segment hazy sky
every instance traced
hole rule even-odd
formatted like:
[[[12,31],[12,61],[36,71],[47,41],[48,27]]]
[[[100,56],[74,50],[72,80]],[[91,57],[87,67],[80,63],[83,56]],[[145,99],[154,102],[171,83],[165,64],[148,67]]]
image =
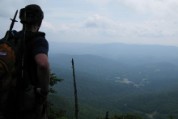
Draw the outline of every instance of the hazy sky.
[[[45,15],[41,30],[46,32],[49,42],[55,41],[56,42],[66,42],[101,43],[113,43],[118,42],[140,44],[153,44],[174,45],[178,46],[178,0],[0,0],[0,37],[2,37],[7,29],[9,29],[10,22],[9,18],[12,17],[16,10],[21,8],[28,4],[35,3],[40,4],[44,11]],[[15,24],[15,29],[20,30],[22,25],[19,22]]]

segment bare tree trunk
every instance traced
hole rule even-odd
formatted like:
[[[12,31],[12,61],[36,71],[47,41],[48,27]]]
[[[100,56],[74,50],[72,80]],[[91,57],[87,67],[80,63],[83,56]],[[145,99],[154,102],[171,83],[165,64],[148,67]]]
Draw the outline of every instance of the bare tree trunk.
[[[79,111],[78,106],[78,102],[77,89],[76,81],[75,76],[75,67],[73,58],[72,57],[72,62],[73,76],[74,86],[74,90],[75,104],[75,119],[78,119],[78,115]]]
[[[109,119],[109,112],[107,110],[105,117],[105,119]]]

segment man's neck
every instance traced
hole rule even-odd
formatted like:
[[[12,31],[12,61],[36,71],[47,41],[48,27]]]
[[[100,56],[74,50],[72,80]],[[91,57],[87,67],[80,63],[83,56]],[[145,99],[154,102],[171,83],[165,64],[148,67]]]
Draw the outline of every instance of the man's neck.
[[[23,30],[33,32],[38,32],[39,28],[38,26],[23,26]]]

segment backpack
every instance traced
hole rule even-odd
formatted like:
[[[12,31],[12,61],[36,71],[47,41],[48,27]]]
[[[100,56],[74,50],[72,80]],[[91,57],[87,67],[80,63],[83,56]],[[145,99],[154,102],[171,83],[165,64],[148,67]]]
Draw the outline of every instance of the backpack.
[[[10,37],[10,38],[6,40],[6,38],[2,38],[0,41],[0,109],[4,106],[2,105],[6,105],[5,101],[7,101],[8,96],[12,94],[9,94],[14,91],[16,84],[17,78],[15,77],[16,73],[16,52],[15,43],[13,37]]]

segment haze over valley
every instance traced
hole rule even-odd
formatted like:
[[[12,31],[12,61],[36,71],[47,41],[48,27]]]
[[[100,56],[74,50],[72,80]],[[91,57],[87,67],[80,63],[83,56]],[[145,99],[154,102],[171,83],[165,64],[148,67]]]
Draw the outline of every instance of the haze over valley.
[[[72,103],[73,99],[73,87],[72,66],[71,62],[72,58],[74,58],[76,70],[76,75],[78,92],[80,107],[83,108],[83,106],[88,109],[87,113],[81,109],[80,111],[81,115],[85,115],[88,119],[95,118],[108,111],[112,114],[117,113],[128,113],[128,112],[140,114],[142,116],[146,119],[167,119],[171,115],[178,118],[178,109],[176,109],[178,105],[176,100],[178,99],[178,87],[178,48],[173,46],[147,45],[139,45],[117,44],[64,44],[60,43],[53,47],[50,54],[50,60],[53,71],[60,77],[65,80],[60,83],[58,83],[55,87],[61,97],[65,98],[67,104]],[[66,108],[69,106],[63,105],[61,108],[66,106]]]

